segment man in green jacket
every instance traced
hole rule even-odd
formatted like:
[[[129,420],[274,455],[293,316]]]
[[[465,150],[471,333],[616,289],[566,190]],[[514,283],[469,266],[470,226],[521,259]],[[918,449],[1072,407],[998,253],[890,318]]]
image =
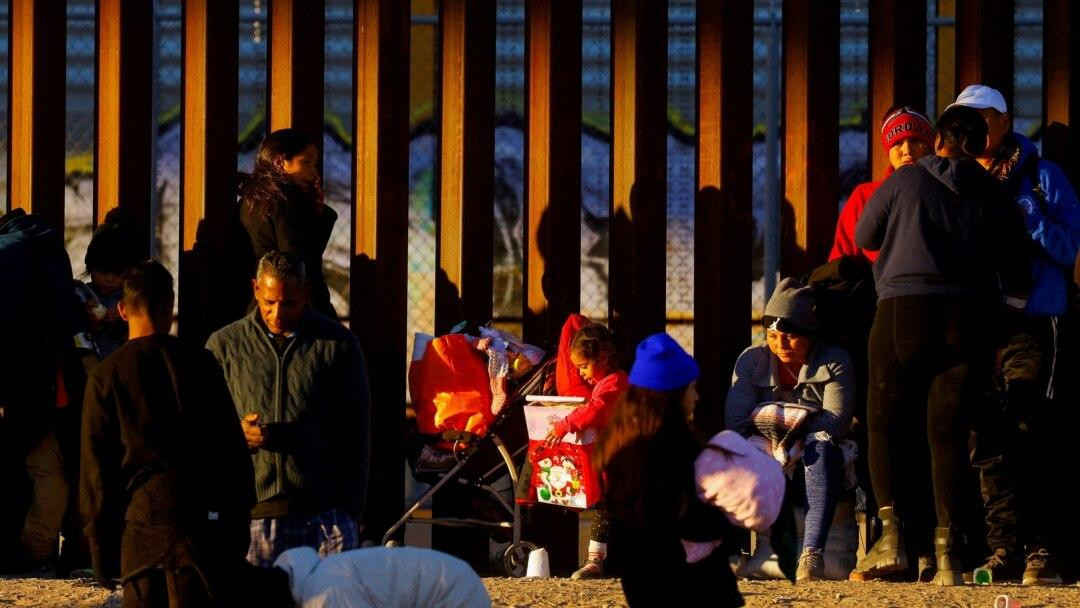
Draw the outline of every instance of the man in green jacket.
[[[305,272],[303,262],[292,253],[272,251],[261,258],[253,285],[257,310],[211,335],[206,346],[222,368],[239,415],[254,465],[257,503],[251,511],[251,543],[247,559],[254,565],[271,566],[280,553],[292,547],[311,546],[324,556],[357,547],[368,476],[370,398],[364,358],[356,337],[339,323],[323,316],[308,306],[304,286]]]

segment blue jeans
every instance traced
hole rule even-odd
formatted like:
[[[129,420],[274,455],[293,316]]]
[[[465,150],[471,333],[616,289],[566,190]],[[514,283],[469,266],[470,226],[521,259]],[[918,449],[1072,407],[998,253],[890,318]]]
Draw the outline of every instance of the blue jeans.
[[[843,454],[839,447],[828,441],[808,441],[805,445],[803,460],[805,476],[805,490],[802,496],[796,497],[806,509],[803,547],[823,550],[825,545],[841,489],[841,482],[843,478]]]

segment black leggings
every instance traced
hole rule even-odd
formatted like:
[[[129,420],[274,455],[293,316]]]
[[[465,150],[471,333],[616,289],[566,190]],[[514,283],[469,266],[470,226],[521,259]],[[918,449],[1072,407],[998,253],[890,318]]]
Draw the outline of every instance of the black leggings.
[[[992,368],[992,301],[962,295],[927,295],[890,298],[879,302],[869,342],[869,383],[868,406],[869,462],[873,488],[879,506],[896,505],[898,513],[919,508],[919,496],[905,489],[918,487],[927,474],[925,468],[911,465],[925,459],[911,456],[929,442],[937,526],[951,525],[961,503],[968,458],[966,414],[980,392]],[[926,439],[904,432],[910,420],[924,418]]]

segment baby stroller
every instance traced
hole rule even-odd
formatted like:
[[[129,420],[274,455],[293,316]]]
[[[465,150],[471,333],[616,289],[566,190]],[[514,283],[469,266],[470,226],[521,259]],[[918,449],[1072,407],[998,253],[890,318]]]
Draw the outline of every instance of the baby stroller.
[[[491,391],[478,390],[477,363],[486,371],[488,362],[460,333],[435,338],[422,359],[414,358],[410,371],[410,385],[423,444],[418,457],[410,462],[415,480],[431,485],[384,534],[381,542],[386,546],[398,546],[398,541],[392,539],[414,516],[421,507],[448,485],[469,488],[495,506],[490,519],[480,515],[465,517],[433,517],[422,521],[433,526],[456,528],[479,528],[510,531],[512,541],[502,554],[502,568],[508,576],[522,576],[525,572],[528,554],[539,546],[521,539],[522,517],[519,505],[493,483],[509,475],[513,487],[517,486],[519,470],[528,446],[523,409],[526,394],[554,394],[555,358],[542,359],[542,351],[535,349],[541,358],[538,365],[520,379],[507,381],[505,402],[496,414],[469,410],[468,402],[479,403],[486,409],[491,401]],[[432,357],[441,360],[445,369],[433,383],[438,387],[420,386],[421,360],[429,364]],[[433,400],[442,402],[443,407],[424,407]],[[434,346],[437,355],[430,355]]]

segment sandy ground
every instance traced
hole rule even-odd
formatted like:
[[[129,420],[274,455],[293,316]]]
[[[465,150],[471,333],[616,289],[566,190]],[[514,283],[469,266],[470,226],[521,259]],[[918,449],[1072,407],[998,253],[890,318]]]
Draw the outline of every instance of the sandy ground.
[[[866,583],[836,582],[820,582],[796,586],[781,582],[742,581],[740,587],[748,607],[813,608],[906,608],[923,607],[946,608],[993,608],[996,596],[1007,594],[1020,601],[1023,608],[1051,608],[1080,607],[1080,588],[1072,586],[1029,588],[1012,585],[973,587],[937,588],[925,584],[870,582]],[[535,580],[487,578],[485,582],[495,606],[529,608],[568,606],[595,608],[625,606],[618,581],[613,579],[596,581],[571,581],[567,579]],[[119,596],[79,581],[34,579],[0,579],[0,608],[13,607],[120,608]]]

